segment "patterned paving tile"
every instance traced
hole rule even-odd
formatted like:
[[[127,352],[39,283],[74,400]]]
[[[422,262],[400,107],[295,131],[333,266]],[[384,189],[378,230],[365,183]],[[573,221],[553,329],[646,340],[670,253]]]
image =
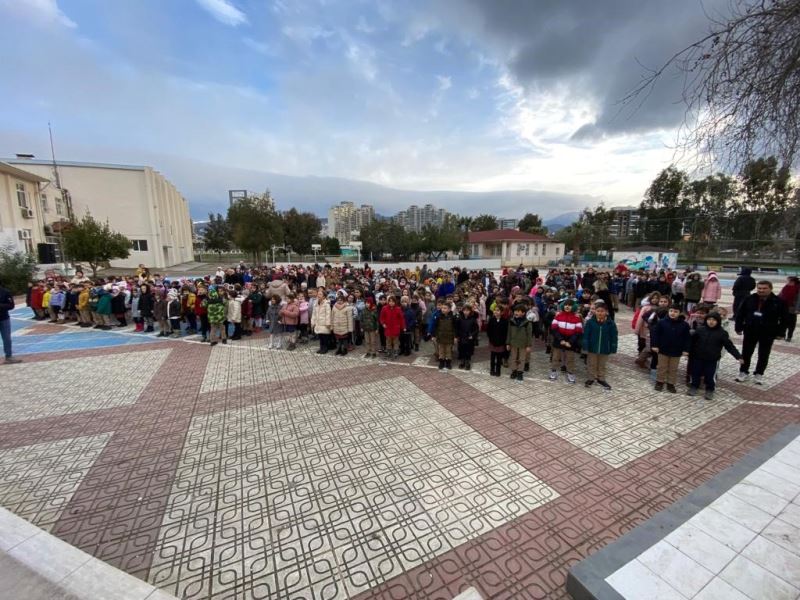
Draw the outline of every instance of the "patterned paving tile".
[[[318,355],[312,352],[290,352],[279,350],[269,350],[260,343],[251,342],[247,344],[234,346],[217,346],[212,349],[211,356],[202,382],[201,391],[203,393],[242,387],[250,387],[266,383],[283,381],[301,376],[312,379],[318,376],[328,377],[336,371],[350,368],[363,361],[327,355]]]
[[[73,494],[109,439],[109,433],[26,446],[0,451],[0,505],[40,527],[49,531],[58,520]]]
[[[347,597],[389,579],[556,498],[557,494],[403,377],[253,406],[245,409],[199,417],[192,421],[165,515],[150,577],[154,584],[187,598],[231,590],[253,575],[276,597]]]
[[[650,381],[632,370],[618,368],[612,378],[613,388],[611,392],[602,392],[595,388],[587,389],[583,386],[530,378],[521,384],[502,377],[489,379],[478,374],[456,372],[458,377],[523,416],[615,467],[623,465],[664,445],[731,410],[744,401],[731,393],[720,389],[714,401],[700,404],[685,395],[654,392]]]
[[[6,369],[5,373],[14,376],[4,378],[3,387],[4,398],[0,405],[0,423],[36,419],[120,406],[134,402],[169,353],[168,349],[84,358],[71,358],[40,363],[23,363],[13,366],[13,371]]]

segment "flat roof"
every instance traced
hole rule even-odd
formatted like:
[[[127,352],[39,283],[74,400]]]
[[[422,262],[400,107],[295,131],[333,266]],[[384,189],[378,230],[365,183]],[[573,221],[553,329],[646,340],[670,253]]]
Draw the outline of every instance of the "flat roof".
[[[4,161],[0,161],[0,172],[4,173],[30,181],[41,182],[45,182],[50,181],[46,178],[25,170],[19,169]]]
[[[125,165],[105,163],[82,162],[76,161],[59,161],[55,161],[57,166],[70,167],[97,168],[144,171],[146,167],[138,165]],[[4,162],[13,165],[25,165],[52,166],[53,160],[37,159],[0,158],[0,162]]]

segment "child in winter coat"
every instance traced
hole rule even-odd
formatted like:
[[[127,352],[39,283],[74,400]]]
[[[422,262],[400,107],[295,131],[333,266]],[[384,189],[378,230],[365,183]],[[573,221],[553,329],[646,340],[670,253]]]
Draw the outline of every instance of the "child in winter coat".
[[[609,318],[609,313],[603,301],[597,301],[594,305],[594,314],[584,324],[582,339],[583,350],[587,353],[587,367],[589,374],[589,378],[585,383],[585,387],[590,387],[596,382],[605,389],[610,390],[611,386],[607,383],[606,378],[608,356],[617,352],[618,338],[618,332],[615,322]]]
[[[400,339],[400,355],[410,356],[414,341],[414,333],[417,327],[419,316],[419,306],[417,302],[416,308],[413,307],[409,296],[403,296],[401,300],[401,308],[403,312],[404,322],[404,329],[401,334]]]
[[[381,328],[384,332],[386,340],[387,358],[392,359],[398,357],[398,342],[400,334],[406,329],[404,317],[401,307],[397,305],[395,296],[389,296],[387,303],[380,314],[379,320]]]
[[[131,296],[131,317],[135,325],[135,332],[139,333],[144,331],[144,322],[139,307],[141,297],[141,293],[139,287],[134,287]]]
[[[211,346],[215,346],[221,340],[223,344],[227,344],[227,333],[224,327],[226,308],[216,286],[212,286],[208,291],[207,310],[207,314],[210,328],[209,335],[209,339]]]
[[[456,337],[458,344],[459,368],[467,370],[471,370],[471,360],[474,353],[475,342],[479,333],[479,328],[477,315],[473,309],[471,304],[467,303],[463,305],[461,315],[456,321],[455,325],[456,329]]]
[[[490,353],[490,375],[498,377],[501,375],[501,371],[502,363],[505,352],[506,341],[508,333],[508,319],[503,317],[503,311],[501,305],[496,304],[487,325],[487,333],[489,341]]]
[[[326,354],[328,351],[329,337],[331,333],[331,306],[325,295],[324,289],[320,288],[317,292],[317,297],[312,311],[310,324],[314,332],[319,338],[320,347],[317,354]]]
[[[551,333],[553,341],[551,359],[551,367],[549,379],[555,382],[558,378],[558,368],[566,372],[567,381],[570,385],[575,383],[575,354],[580,348],[580,337],[583,331],[582,318],[576,313],[577,303],[567,299],[562,305],[561,311],[557,313],[551,325]]]
[[[361,323],[365,338],[366,348],[365,358],[377,358],[377,352],[376,350],[377,346],[378,315],[376,305],[372,297],[367,297],[365,301],[365,308],[362,314],[362,319]]]
[[[299,336],[299,342],[304,343],[308,342],[309,332],[308,333],[310,318],[310,306],[307,292],[304,291],[300,293],[298,298],[299,320],[298,326]]]
[[[173,288],[169,290],[167,297],[166,317],[169,322],[171,337],[176,338],[180,337],[180,333],[181,329],[180,325],[181,319],[181,305],[177,290]]]
[[[702,291],[702,298],[703,302],[714,305],[718,303],[721,297],[721,285],[718,278],[717,273],[712,271],[707,274]]]
[[[432,340],[436,343],[439,370],[452,368],[452,351],[456,333],[455,320],[449,304],[444,300],[438,307],[438,312],[434,313],[431,329]]]
[[[332,332],[336,340],[337,350],[335,354],[343,356],[347,355],[347,345],[354,328],[353,309],[352,305],[348,304],[344,294],[337,294],[337,298],[335,303],[331,310],[331,322]]]
[[[277,293],[271,296],[266,312],[266,318],[268,323],[267,328],[269,335],[268,349],[281,349],[281,344],[282,330],[280,322],[281,298]]]
[[[690,327],[681,316],[681,310],[676,304],[668,308],[668,317],[659,320],[651,332],[651,349],[653,353],[659,355],[655,388],[656,391],[663,391],[665,383],[668,392],[676,393],[677,372],[681,356],[688,356],[691,342]]]
[[[705,399],[713,401],[716,379],[716,373],[723,348],[742,364],[744,361],[741,355],[722,326],[722,316],[716,312],[711,312],[706,316],[705,323],[691,332],[690,366],[691,374],[690,386],[686,395],[693,396],[697,395],[702,378],[705,382]]]
[[[287,339],[287,349],[291,351],[296,348],[297,327],[300,316],[300,308],[295,294],[290,292],[287,296],[287,301],[281,308],[279,312],[281,320],[283,324],[284,331],[284,335]]]
[[[523,373],[522,366],[525,358],[530,351],[533,337],[532,334],[532,324],[525,316],[528,308],[525,304],[519,303],[513,306],[513,317],[509,322],[506,343],[506,348],[511,354],[511,360],[513,363],[513,369],[510,378],[519,381],[523,381]]]

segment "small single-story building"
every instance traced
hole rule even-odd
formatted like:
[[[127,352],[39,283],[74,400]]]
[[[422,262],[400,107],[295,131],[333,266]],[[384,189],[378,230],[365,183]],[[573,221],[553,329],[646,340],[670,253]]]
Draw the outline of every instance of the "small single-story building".
[[[509,229],[499,229],[501,230],[469,232],[466,247],[466,254],[472,259],[500,259],[502,265],[544,266],[549,262],[563,259],[565,248],[565,244],[543,235],[530,233]]]

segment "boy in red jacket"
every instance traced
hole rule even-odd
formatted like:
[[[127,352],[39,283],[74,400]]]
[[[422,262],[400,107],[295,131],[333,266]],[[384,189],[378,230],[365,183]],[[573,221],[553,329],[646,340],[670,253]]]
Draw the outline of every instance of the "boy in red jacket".
[[[566,371],[567,382],[572,385],[576,381],[574,373],[575,359],[575,352],[580,350],[580,337],[583,331],[582,319],[576,312],[577,304],[574,300],[568,299],[562,303],[561,310],[557,313],[552,322],[551,326],[552,346],[550,380],[555,382],[558,378],[558,367],[560,366],[562,371]]]

